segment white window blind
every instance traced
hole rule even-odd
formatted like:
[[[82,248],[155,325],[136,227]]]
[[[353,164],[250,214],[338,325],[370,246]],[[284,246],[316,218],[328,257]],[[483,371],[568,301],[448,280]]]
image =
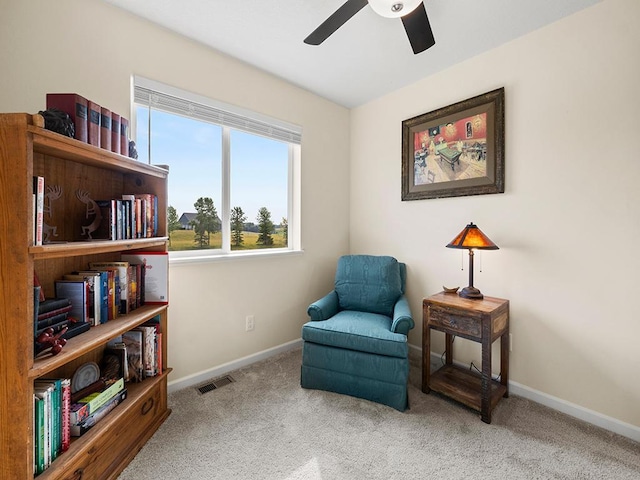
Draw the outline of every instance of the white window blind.
[[[180,92],[180,96],[172,95],[173,88],[156,82],[136,77],[134,81],[134,102],[137,104],[191,118],[206,122],[224,126],[288,143],[301,144],[302,128],[279,120],[267,118],[251,112],[244,111],[238,107],[217,102],[192,94],[185,95],[186,92]],[[192,98],[183,98],[187,96]]]

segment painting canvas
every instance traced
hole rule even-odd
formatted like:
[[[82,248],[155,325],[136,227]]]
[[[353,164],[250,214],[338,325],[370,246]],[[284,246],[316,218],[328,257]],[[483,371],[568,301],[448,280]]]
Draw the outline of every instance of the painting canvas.
[[[403,121],[402,200],[411,200],[504,192],[504,90],[500,89],[408,120]]]

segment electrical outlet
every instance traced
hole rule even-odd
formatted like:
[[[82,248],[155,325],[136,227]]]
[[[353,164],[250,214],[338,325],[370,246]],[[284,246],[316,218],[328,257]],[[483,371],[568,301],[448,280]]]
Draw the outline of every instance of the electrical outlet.
[[[512,352],[513,348],[512,334],[510,332],[509,337],[509,351]]]
[[[255,326],[255,320],[254,315],[250,315],[246,316],[246,322],[245,327],[247,332],[252,331],[254,330]]]

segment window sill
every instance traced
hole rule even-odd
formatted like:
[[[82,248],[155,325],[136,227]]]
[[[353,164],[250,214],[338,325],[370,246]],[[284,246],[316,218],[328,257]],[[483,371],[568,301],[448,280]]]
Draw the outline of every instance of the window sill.
[[[247,260],[268,257],[270,258],[297,255],[301,255],[305,252],[302,250],[276,249],[264,249],[266,250],[243,251],[227,253],[218,253],[189,255],[188,252],[175,252],[182,254],[179,256],[175,256],[169,251],[169,261],[171,266],[176,266],[192,264],[212,263],[241,260]]]

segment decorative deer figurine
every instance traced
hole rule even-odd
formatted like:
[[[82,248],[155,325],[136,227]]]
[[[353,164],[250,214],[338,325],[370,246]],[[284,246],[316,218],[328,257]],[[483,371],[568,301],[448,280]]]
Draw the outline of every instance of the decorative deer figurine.
[[[62,193],[62,189],[58,184],[53,186],[47,186],[45,196],[44,194],[45,199],[43,213],[47,215],[49,218],[53,218],[53,201],[61,197]],[[48,225],[47,223],[43,221],[43,243],[47,243],[50,236],[58,236],[57,231],[57,227]]]
[[[90,218],[91,215],[96,215],[90,225],[82,226],[82,236],[86,235],[90,241],[92,238],[91,234],[98,229],[102,220],[102,215],[100,209],[94,200],[89,197],[89,192],[81,190],[76,190],[76,197],[82,202],[86,204],[86,218]]]

